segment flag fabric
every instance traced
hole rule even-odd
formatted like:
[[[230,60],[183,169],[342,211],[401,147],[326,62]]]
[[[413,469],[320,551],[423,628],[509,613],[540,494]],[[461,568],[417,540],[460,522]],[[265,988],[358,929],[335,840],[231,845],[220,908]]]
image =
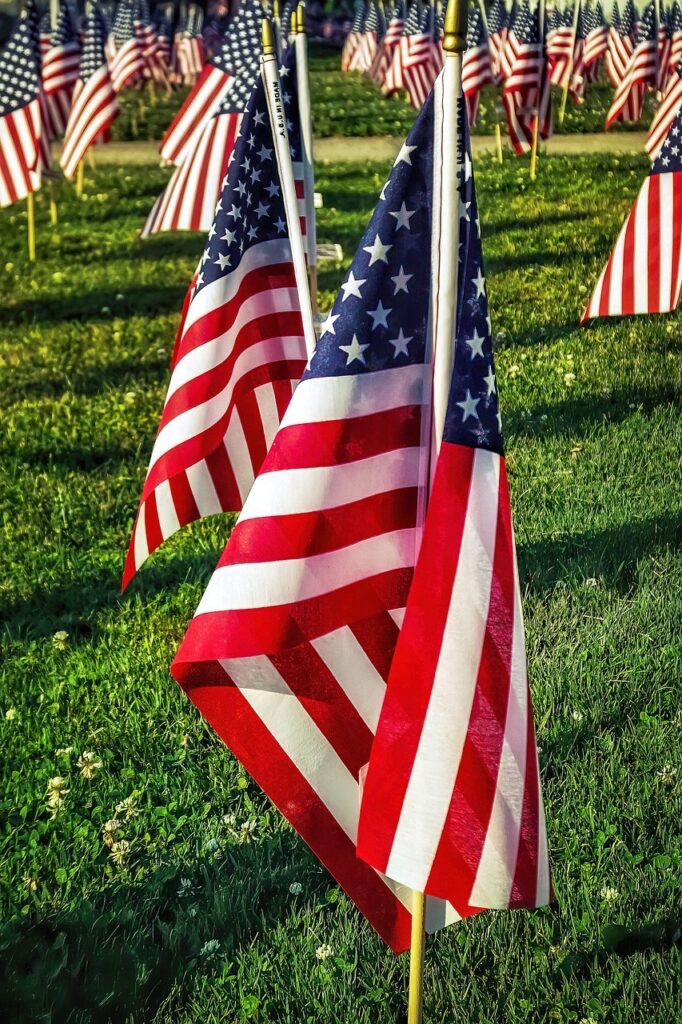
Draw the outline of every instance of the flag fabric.
[[[191,4],[188,13],[184,30],[180,37],[178,44],[178,61],[181,80],[185,85],[193,85],[201,73],[204,65],[204,50],[202,37],[203,19],[203,10],[196,4]]]
[[[341,55],[341,69],[344,73],[350,70],[350,64],[359,44],[365,18],[364,4],[361,3],[356,5],[354,17],[350,32],[346,38],[343,45]]]
[[[398,5],[390,19],[384,36],[377,50],[367,75],[380,89],[383,85],[395,51],[399,44],[404,25],[404,18],[402,6]]]
[[[384,95],[388,96],[405,88],[403,69],[405,63],[409,61],[413,36],[419,35],[420,21],[419,4],[413,2],[409,8],[404,22],[402,34],[393,52],[392,60],[386,72],[382,89]]]
[[[388,944],[397,952],[409,946],[411,893],[357,858],[356,843],[363,767],[367,764],[412,576],[423,458],[421,413],[428,402],[430,371],[425,361],[430,263],[424,256],[432,245],[430,203],[434,162],[434,111],[438,102],[428,99],[397,159],[309,363],[173,665],[173,673],[192,700]],[[427,926],[431,931],[459,917],[444,901],[429,900]]]
[[[144,44],[137,27],[136,8],[131,0],[119,0],[113,24],[109,45],[111,49],[110,71],[113,88],[117,93],[133,83],[145,70]]]
[[[61,166],[66,177],[72,178],[90,146],[106,139],[110,127],[118,113],[118,104],[110,73],[105,50],[107,31],[104,19],[98,6],[93,5],[87,21],[79,69],[79,76],[74,91],[72,105],[65,133],[61,162]]]
[[[663,9],[659,11],[660,17],[658,25],[657,65],[656,80],[656,88],[660,93],[664,90],[668,80],[669,72],[669,64],[672,47],[672,32],[670,12]]]
[[[599,1],[594,8],[587,6],[585,44],[584,49],[583,62],[586,75],[589,81],[596,81],[601,63],[608,50],[609,44],[609,29],[605,21],[601,5]]]
[[[556,11],[557,21],[556,27],[546,35],[546,52],[549,69],[550,82],[562,88],[565,84],[566,79],[570,74],[575,44],[575,31],[573,25],[573,12],[567,7],[561,12]]]
[[[265,113],[265,89],[259,79],[249,99],[186,314],[182,335],[174,355],[174,366],[130,544],[123,581],[124,588],[149,554],[181,527],[203,516],[240,510],[307,361],[304,334],[271,127]],[[292,121],[292,148],[300,150],[300,128]]]
[[[583,316],[582,321],[598,317],[667,312],[677,308],[682,288],[682,111],[678,111],[651,169],[627,218]]]
[[[658,49],[657,30],[654,4],[650,3],[645,12],[643,20],[637,27],[636,33],[637,41],[617,88],[610,108],[607,114],[605,125],[606,131],[619,120],[628,123],[637,122],[642,116],[645,87],[655,87],[657,74],[657,53]]]
[[[682,107],[682,61],[677,67],[673,75],[669,78],[667,87],[649,130],[645,146],[648,155],[651,160],[655,160],[662,146],[679,111]]]
[[[464,104],[458,115],[459,180],[456,199],[460,224],[453,363],[442,441],[435,462],[420,547],[365,778],[358,835],[358,853],[380,872],[418,892],[449,901],[462,917],[486,908],[538,907],[552,898],[536,743],[526,669],[524,630],[497,392],[476,198]],[[423,316],[428,313],[428,295],[422,299]],[[445,201],[442,216],[449,220],[452,215]],[[434,295],[434,306],[448,298]]]
[[[379,22],[377,5],[371,0],[367,8],[366,15],[356,48],[348,67],[349,71],[365,72],[369,71],[377,49],[377,30]]]
[[[80,43],[72,21],[68,5],[61,3],[57,24],[51,36],[50,45],[44,53],[42,63],[42,84],[48,121],[48,130],[50,138],[55,138],[65,132],[80,64]]]
[[[478,110],[481,88],[493,83],[493,72],[489,45],[481,11],[478,7],[474,7],[468,17],[467,42],[467,49],[462,58],[462,90],[466,99],[469,124],[475,125]]]
[[[633,4],[628,3],[621,14],[616,0],[611,13],[611,24],[608,31],[608,45],[605,57],[605,63],[608,75],[613,87],[617,90],[626,73],[628,65],[634,49],[635,15]]]
[[[493,0],[488,15],[488,39],[490,48],[492,65],[495,82],[499,83],[502,78],[502,53],[506,45],[507,35],[507,10],[502,0]]]
[[[401,71],[403,84],[411,104],[416,109],[421,109],[426,100],[441,69],[443,60],[440,42],[435,39],[435,27],[432,8],[428,7],[423,11],[421,28],[415,33],[405,38],[406,43],[402,56],[402,64]]]
[[[187,108],[186,115],[166,137],[162,146],[162,155],[174,154],[178,166],[150,212],[141,233],[141,237],[172,230],[209,231],[221,187],[240,127],[242,116],[258,74],[258,56],[260,49],[261,18],[254,3],[242,8],[240,20],[224,44],[221,54],[215,56],[204,82],[208,91],[204,94],[200,79],[195,89],[199,90],[194,110]],[[208,118],[203,118],[203,113],[209,108],[210,75],[224,97]]]
[[[503,100],[510,139],[517,156],[530,151],[532,147],[535,122],[537,117],[539,138],[547,139],[552,133],[551,95],[547,64],[540,35],[538,12],[531,12],[528,2],[525,0],[519,8],[513,23],[510,27],[503,59],[505,65],[504,72]]]
[[[42,124],[40,97],[41,87],[41,65],[38,20],[32,7],[27,7],[17,21],[9,38],[0,52],[0,207],[5,207],[25,198],[41,185],[41,146]]]
[[[668,12],[666,23],[670,40],[670,44],[667,54],[667,60],[664,64],[664,54],[661,60],[661,76],[659,80],[659,87],[662,92],[666,90],[676,76],[676,70],[682,59],[682,11],[677,0],[675,0]],[[662,78],[665,71],[665,79]]]

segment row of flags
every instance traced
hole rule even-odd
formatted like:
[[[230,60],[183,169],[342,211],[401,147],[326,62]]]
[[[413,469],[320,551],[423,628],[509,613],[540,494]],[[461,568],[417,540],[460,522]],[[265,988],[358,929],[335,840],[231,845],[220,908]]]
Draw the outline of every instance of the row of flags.
[[[303,144],[297,50],[282,32],[279,58],[263,56],[240,115],[205,246],[186,299],[172,360],[171,377],[126,560],[124,587],[158,546],[186,523],[211,514],[235,510],[240,516],[171,669],[180,685],[393,950],[408,948],[413,888],[428,893],[427,926],[430,932],[488,907],[536,907],[551,899],[545,826],[526,669],[522,619],[466,110],[448,57],[391,171],[334,305],[310,345],[310,297],[297,270],[304,229],[296,169]],[[197,124],[200,85],[172,132],[180,139],[193,129],[195,150],[214,115]],[[445,359],[440,389],[445,395],[441,419],[436,418],[434,367]],[[210,63],[204,82],[235,69],[223,58]]]
[[[481,90],[492,83],[501,89],[510,141],[519,156],[531,150],[535,131],[542,140],[552,134],[551,84],[560,87],[576,104],[584,103],[589,84],[596,82],[603,68],[615,92],[605,121],[606,130],[618,122],[631,123],[641,120],[646,92],[656,92],[661,101],[649,133],[646,149],[653,161],[682,101],[682,8],[677,0],[670,5],[650,3],[639,16],[631,0],[621,7],[615,0],[607,21],[601,2],[579,0],[562,8],[548,6],[541,25],[541,7],[526,0],[515,0],[509,9],[502,0],[494,0],[488,11],[481,1],[470,10],[466,53],[463,62],[463,84],[471,124],[475,123]],[[363,72],[388,96],[404,89],[412,105],[419,110],[442,64],[442,18],[439,6],[399,0],[391,12],[375,0],[359,5],[341,54],[341,70]]]

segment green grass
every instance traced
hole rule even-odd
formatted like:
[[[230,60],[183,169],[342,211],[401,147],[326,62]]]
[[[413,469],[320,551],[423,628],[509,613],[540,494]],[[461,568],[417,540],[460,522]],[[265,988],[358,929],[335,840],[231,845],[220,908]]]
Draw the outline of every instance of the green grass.
[[[342,74],[340,70],[340,52],[315,43],[311,48],[311,89],[315,135],[318,139],[333,136],[361,137],[406,135],[414,121],[415,113],[404,92],[387,99],[376,86],[359,73]],[[140,91],[126,90],[121,96],[121,114],[112,127],[112,138],[121,140],[160,139],[187,93],[185,89],[169,97],[157,92],[153,105],[148,90]],[[569,101],[563,126],[559,124],[558,113],[561,102],[561,91],[553,87],[554,123],[556,133],[601,132],[615,91],[603,75],[599,82],[589,86],[585,102],[578,107]],[[488,135],[493,133],[497,121],[506,133],[504,114],[499,89],[489,87],[483,90],[477,123],[472,134]],[[628,125],[615,125],[610,132],[648,129],[655,107],[654,98],[651,94],[646,97],[643,117],[639,122]]]
[[[408,960],[390,954],[200,718],[169,676],[168,667],[230,529],[228,516],[197,523],[166,543],[121,598],[118,590],[124,555],[168,378],[168,360],[185,286],[196,263],[200,238],[162,236],[143,244],[135,236],[166,175],[147,169],[88,171],[82,203],[63,185],[58,228],[49,229],[45,196],[37,195],[39,263],[26,264],[24,207],[1,212],[0,381],[3,426],[0,441],[2,655],[0,659],[0,1020],[9,1022],[177,1024],[320,1022],[389,1024],[404,1020]],[[479,160],[476,167],[526,616],[527,634],[557,905],[535,913],[483,913],[428,942],[425,1019],[431,1024],[527,1024],[589,1020],[602,1024],[672,1024],[682,1013],[679,977],[680,774],[680,637],[682,633],[680,316],[639,318],[577,328],[579,315],[645,171],[645,158],[542,159],[537,184],[529,184],[526,162]],[[341,165],[320,168],[320,239],[342,242],[349,261],[388,168]],[[115,816],[130,847],[121,866],[112,861],[101,827]],[[64,806],[54,818],[45,804],[49,779],[67,779]],[[327,265],[321,276],[323,306],[328,306],[345,267]],[[90,750],[102,764],[91,780],[82,777],[76,760]],[[315,949],[329,942],[334,956],[318,964]],[[132,795],[136,814],[115,808]]]

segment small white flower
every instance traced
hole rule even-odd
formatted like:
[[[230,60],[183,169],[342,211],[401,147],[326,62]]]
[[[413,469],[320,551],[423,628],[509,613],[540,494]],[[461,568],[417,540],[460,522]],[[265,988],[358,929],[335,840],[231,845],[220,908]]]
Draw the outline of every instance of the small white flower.
[[[117,814],[124,814],[127,822],[136,816],[138,812],[136,806],[136,799],[135,795],[131,795],[117,804],[115,810]]]
[[[564,374],[564,383],[568,386],[572,386],[576,379],[576,374],[572,372],[568,372]]]
[[[55,752],[55,756],[68,758],[74,750],[72,746],[58,748]]]
[[[116,843],[118,839],[118,834],[121,827],[121,822],[117,819],[109,819],[102,827],[102,835],[104,844],[110,848],[113,848],[114,843]]]
[[[600,890],[600,896],[603,901],[609,904],[615,903],[619,897],[619,892],[615,887],[605,886]]]
[[[670,787],[673,783],[678,769],[669,764],[666,764],[661,771],[657,772],[657,774],[663,784]]]
[[[241,824],[238,835],[238,841],[243,844],[250,842],[257,827],[257,822],[254,818],[249,820]]]
[[[303,885],[299,882],[294,882],[290,884],[289,889],[290,894],[295,896],[301,894],[303,890]]]
[[[120,839],[112,844],[110,854],[110,858],[118,865],[122,865],[125,861],[129,853],[131,844],[126,839]]]
[[[69,636],[68,631],[60,630],[54,634],[52,639],[53,645],[57,650],[65,650]]]
[[[178,897],[187,897],[193,895],[195,891],[195,888],[191,879],[183,876],[180,880],[180,884],[177,893]]]
[[[77,761],[77,766],[80,770],[82,776],[86,779],[91,780],[99,769],[103,768],[103,763],[93,751],[86,751],[81,754]]]
[[[5,715],[5,719],[8,721],[13,721],[17,719],[17,712],[15,708],[11,707],[6,710]]]
[[[582,712],[576,709],[572,713],[572,717],[574,721],[579,722],[583,720],[584,716]]]
[[[328,959],[332,954],[332,948],[329,944],[323,943],[316,949],[315,954],[318,961],[322,962]]]
[[[593,577],[585,579],[585,585],[591,587],[595,587],[599,584],[598,583],[597,579]]]
[[[221,949],[219,940],[215,939],[212,939],[205,942],[200,951],[200,956],[205,959],[212,960],[220,956]]]

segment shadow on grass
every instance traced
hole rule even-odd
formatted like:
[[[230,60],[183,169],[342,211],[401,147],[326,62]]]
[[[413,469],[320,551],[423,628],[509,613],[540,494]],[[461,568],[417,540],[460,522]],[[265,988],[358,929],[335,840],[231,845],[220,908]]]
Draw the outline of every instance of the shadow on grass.
[[[64,394],[93,397],[103,393],[134,389],[138,390],[157,385],[167,385],[169,378],[169,368],[173,338],[171,334],[167,344],[167,354],[143,361],[137,356],[110,362],[102,366],[75,366],[62,373],[46,368],[30,367],[22,380],[22,366],[5,388],[0,387],[0,402],[4,409],[27,399],[57,398]]]
[[[149,1021],[172,992],[177,999],[184,982],[199,974],[232,974],[232,957],[238,946],[248,943],[267,922],[269,928],[292,911],[289,887],[293,881],[303,881],[305,892],[322,900],[329,880],[293,833],[280,833],[264,842],[218,847],[219,862],[207,855],[193,863],[175,863],[153,871],[139,884],[115,882],[95,896],[68,908],[41,915],[34,912],[17,916],[0,926],[0,1019],[6,1024],[58,1024],[86,1020],[95,1024]],[[103,847],[99,860],[103,870],[108,851]]]
[[[112,318],[125,319],[137,316],[157,315],[161,313],[180,312],[184,296],[183,287],[178,285],[141,285],[127,290],[122,300],[116,300],[117,289],[106,290],[102,289],[71,295],[49,294],[38,300],[27,300],[8,307],[0,307],[0,317],[5,325],[28,323],[53,324],[75,321],[111,322]]]
[[[531,593],[540,594],[552,589],[560,580],[579,583],[590,578],[601,579],[605,585],[622,593],[628,593],[637,582],[637,566],[639,561],[657,551],[680,548],[682,544],[682,522],[679,516],[671,514],[658,516],[597,532],[590,531],[519,545],[519,568],[521,580]]]

